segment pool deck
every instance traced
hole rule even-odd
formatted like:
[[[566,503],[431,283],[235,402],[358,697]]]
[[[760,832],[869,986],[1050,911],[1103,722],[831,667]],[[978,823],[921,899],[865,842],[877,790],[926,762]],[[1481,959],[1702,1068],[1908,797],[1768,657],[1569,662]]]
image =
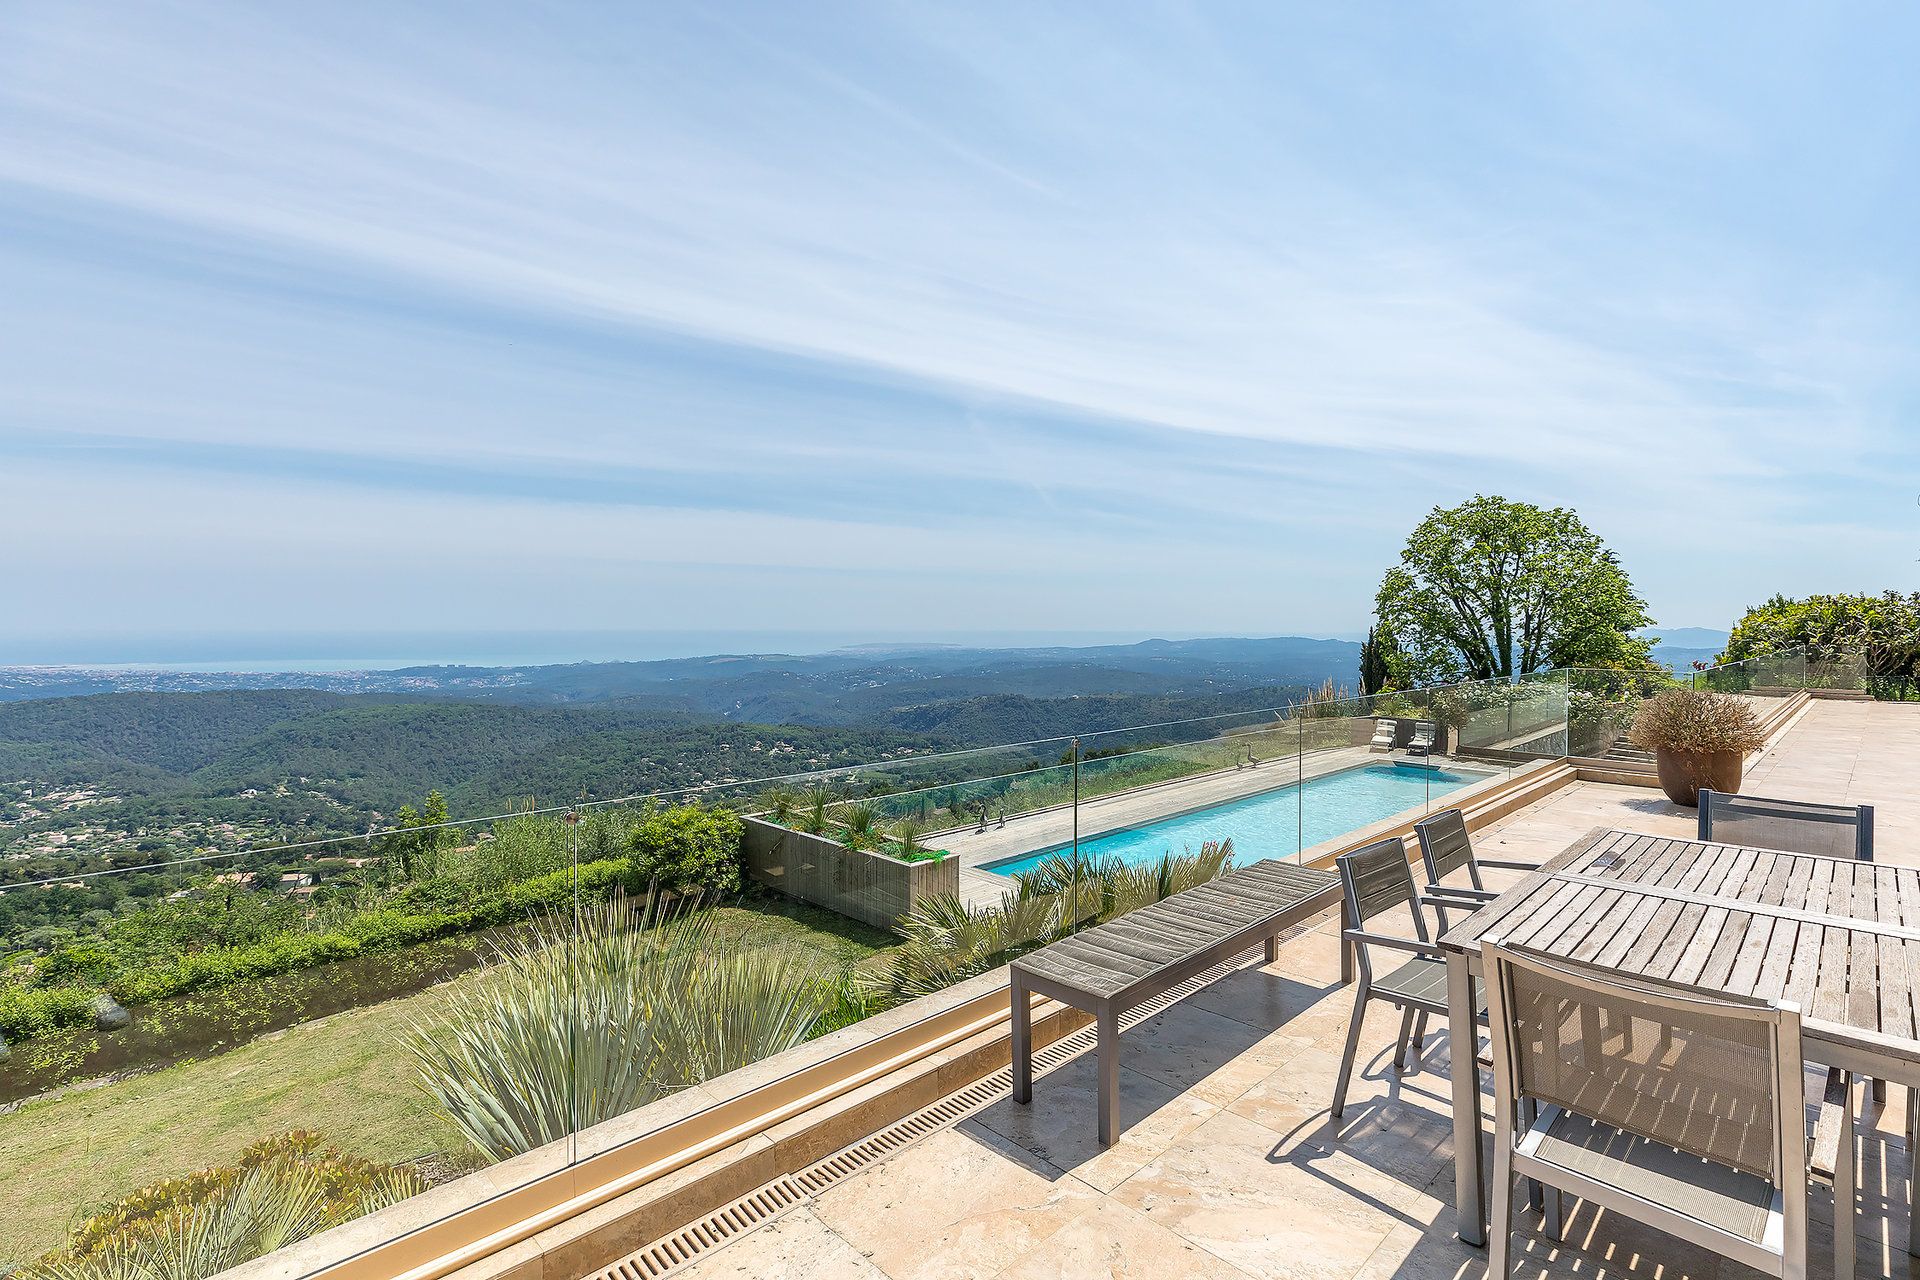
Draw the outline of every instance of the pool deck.
[[[1085,801],[1078,807],[1081,840],[1256,795],[1357,766],[1408,759],[1404,752],[1374,752],[1364,746],[1322,749],[1302,757],[1287,755],[1247,767],[1199,775]],[[1012,879],[985,869],[985,864],[1024,855],[1068,842],[1072,838],[1074,815],[1069,806],[1008,818],[1003,825],[990,824],[984,832],[968,827],[937,836],[934,841],[960,858],[960,895],[973,906],[993,905],[1014,885]],[[1435,755],[1431,760],[1442,767],[1492,773],[1488,780],[1446,793],[1449,804],[1507,776],[1508,771],[1497,764]]]
[[[1042,1076],[1030,1106],[999,1098],[696,1260],[674,1280],[1173,1280],[1487,1280],[1486,1253],[1454,1239],[1448,1034],[1438,1030],[1415,1069],[1397,1073],[1390,1064],[1398,1020],[1378,1009],[1365,1021],[1359,1067],[1343,1121],[1327,1114],[1353,995],[1339,980],[1338,922],[1332,912],[1283,947],[1277,964],[1249,960],[1230,976],[1123,1031],[1119,1073],[1127,1129],[1112,1148],[1094,1140],[1094,1058],[1084,1052]],[[1920,704],[1816,703],[1748,773],[1747,789],[1760,794],[1878,805],[1881,860],[1920,865]],[[1583,1203],[1573,1211],[1564,1243],[1545,1236],[1536,1213],[1520,1214],[1515,1280],[1756,1280],[1762,1274]],[[1475,834],[1490,857],[1557,853],[1596,824],[1686,836],[1696,819],[1653,789],[1584,781],[1567,785]],[[1860,1130],[1864,1166],[1856,1223],[1859,1276],[1920,1277],[1907,1253],[1903,1182],[1910,1161],[1901,1132],[1906,1090],[1892,1085],[1885,1105],[1869,1105]],[[1834,1213],[1830,1194],[1813,1193],[1814,1241],[1825,1242]],[[1833,1280],[1831,1255],[1816,1247],[1811,1280]]]

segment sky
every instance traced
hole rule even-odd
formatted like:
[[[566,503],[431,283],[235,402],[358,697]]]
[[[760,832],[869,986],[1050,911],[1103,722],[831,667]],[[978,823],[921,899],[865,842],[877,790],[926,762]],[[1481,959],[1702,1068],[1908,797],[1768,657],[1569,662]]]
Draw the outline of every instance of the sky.
[[[1775,591],[1912,589],[1920,550],[1920,371],[1918,11],[1902,6],[520,4],[124,5],[0,1],[0,661],[152,657],[168,646],[313,648],[327,637],[514,632],[939,634],[1346,634],[1365,628],[1377,580],[1426,511],[1483,492],[1576,509],[1620,556],[1662,624],[1723,627]]]

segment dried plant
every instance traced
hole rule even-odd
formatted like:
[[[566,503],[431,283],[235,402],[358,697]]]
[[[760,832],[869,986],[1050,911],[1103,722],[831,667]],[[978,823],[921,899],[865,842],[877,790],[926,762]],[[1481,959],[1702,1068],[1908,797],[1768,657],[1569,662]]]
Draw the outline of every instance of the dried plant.
[[[1645,749],[1706,754],[1730,752],[1749,753],[1764,745],[1765,737],[1753,713],[1743,700],[1732,696],[1685,689],[1669,689],[1645,701],[1636,713],[1629,736],[1632,743]]]

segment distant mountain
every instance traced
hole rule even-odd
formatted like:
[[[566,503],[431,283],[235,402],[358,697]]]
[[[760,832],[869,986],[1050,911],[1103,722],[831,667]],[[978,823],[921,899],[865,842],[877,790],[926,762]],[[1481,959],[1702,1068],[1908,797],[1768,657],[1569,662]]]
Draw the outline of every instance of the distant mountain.
[[[1639,634],[1657,636],[1663,644],[1678,647],[1701,649],[1708,648],[1718,651],[1724,648],[1730,637],[1730,633],[1724,630],[1696,627],[1650,627],[1642,630]]]
[[[657,709],[744,719],[823,724],[855,723],[886,707],[921,697],[933,700],[1014,692],[1043,697],[1096,693],[1205,692],[1261,684],[1352,683],[1359,645],[1348,641],[1279,637],[1153,640],[1127,645],[993,649],[942,645],[861,647],[814,655],[728,654],[669,660],[498,667],[423,666],[384,671],[225,673],[32,667],[0,668],[0,702],[119,692],[203,692],[247,689],[310,690],[344,694],[372,693],[524,703],[598,703],[641,698]]]
[[[443,790],[456,817],[495,813],[533,797],[547,803],[741,782],[878,760],[910,761],[931,752],[1035,740],[1287,706],[1327,680],[1351,684],[1357,643],[1287,638],[1164,641],[1109,646],[994,649],[916,646],[810,655],[723,655],[663,661],[484,668],[433,666],[370,673],[233,675],[14,668],[0,674],[0,885],[67,870],[125,866],[160,853],[230,847],[271,837],[357,833],[432,789]],[[1011,768],[1057,761],[1059,742],[1018,751],[1001,763]],[[1174,741],[1207,729],[1156,728],[1139,742]]]
[[[1725,649],[1730,637],[1729,632],[1699,627],[1677,627],[1671,628],[1651,627],[1643,630],[1638,634],[1657,638],[1653,653],[1654,661],[1676,670],[1688,670],[1697,662],[1710,663]]]

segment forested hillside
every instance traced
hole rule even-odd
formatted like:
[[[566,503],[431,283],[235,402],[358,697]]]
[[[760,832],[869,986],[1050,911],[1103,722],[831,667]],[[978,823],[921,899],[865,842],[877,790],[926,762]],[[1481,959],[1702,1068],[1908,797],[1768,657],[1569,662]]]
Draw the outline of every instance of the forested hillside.
[[[290,891],[282,873],[337,875],[370,849],[356,841],[317,852],[229,854],[318,837],[355,836],[392,823],[437,791],[454,820],[547,805],[719,786],[725,799],[758,793],[757,780],[877,762],[858,785],[892,790],[1057,764],[1065,735],[1285,706],[1329,678],[1347,682],[1356,645],[1285,639],[1163,642],[1089,649],[856,651],[796,658],[768,655],[513,669],[428,668],[337,677],[330,688],[201,688],[208,676],[180,675],[183,691],[125,688],[126,674],[103,676],[108,692],[50,698],[65,676],[19,671],[0,695],[0,890],[0,935],[17,939],[99,924],[222,872]],[[956,749],[1039,740],[1034,746],[954,762],[925,758]],[[1126,737],[1129,746],[1205,733],[1198,725]],[[1122,738],[1095,737],[1089,750],[1113,750]]]

